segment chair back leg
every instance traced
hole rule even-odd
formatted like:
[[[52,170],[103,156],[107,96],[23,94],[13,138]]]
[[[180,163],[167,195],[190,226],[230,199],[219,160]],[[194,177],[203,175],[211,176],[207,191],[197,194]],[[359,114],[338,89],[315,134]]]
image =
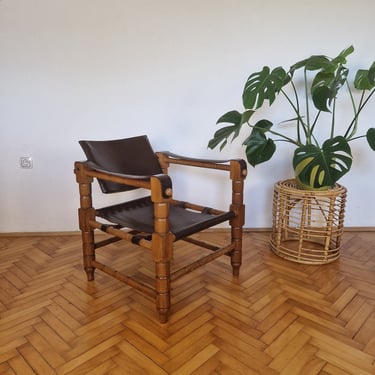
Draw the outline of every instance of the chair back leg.
[[[234,249],[231,253],[231,258],[232,272],[234,276],[239,276],[239,272],[242,261],[242,242],[245,208],[243,201],[244,178],[246,177],[246,171],[239,161],[231,161],[232,201],[230,209],[236,213],[236,216],[230,221],[231,231],[231,236],[232,244],[234,244]]]

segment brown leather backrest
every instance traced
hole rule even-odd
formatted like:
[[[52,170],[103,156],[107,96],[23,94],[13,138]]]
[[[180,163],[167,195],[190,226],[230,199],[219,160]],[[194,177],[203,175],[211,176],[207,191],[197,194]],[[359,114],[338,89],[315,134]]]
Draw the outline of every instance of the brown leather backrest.
[[[148,176],[162,173],[162,169],[147,137],[143,135],[135,137],[115,140],[101,141],[95,141],[81,140],[79,142],[88,160],[93,162],[102,168],[111,172],[135,175]],[[125,191],[135,189],[133,187],[107,181],[99,180],[99,184],[103,193],[111,193]]]

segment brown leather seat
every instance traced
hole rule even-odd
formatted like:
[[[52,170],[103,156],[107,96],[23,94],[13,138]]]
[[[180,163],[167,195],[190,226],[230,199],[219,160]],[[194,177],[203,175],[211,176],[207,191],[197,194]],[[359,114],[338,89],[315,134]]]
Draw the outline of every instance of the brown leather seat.
[[[241,263],[242,245],[242,229],[244,218],[243,191],[243,183],[246,176],[246,163],[242,160],[218,161],[188,158],[167,152],[154,152],[146,135],[124,139],[105,141],[79,141],[87,157],[87,161],[75,163],[75,172],[80,192],[79,222],[82,235],[85,270],[89,280],[94,280],[94,269],[99,269],[155,299],[160,322],[167,322],[170,305],[170,287],[171,281],[224,254],[230,255],[234,276],[238,275]],[[174,164],[227,171],[232,182],[232,202],[228,210],[224,211],[173,199],[172,181],[168,173],[169,164]],[[119,240],[126,240],[151,250],[155,266],[155,286],[147,285],[131,277],[122,274],[96,260],[95,249]],[[143,188],[149,191],[149,195],[101,208],[94,208],[91,185],[95,177],[98,181],[102,192],[108,194]],[[173,243],[178,240],[190,241],[211,252],[181,269],[172,271]],[[201,231],[228,220],[232,228],[230,242],[220,247],[200,241],[193,240],[190,236]],[[111,239],[96,242],[94,230],[100,230],[112,235]]]

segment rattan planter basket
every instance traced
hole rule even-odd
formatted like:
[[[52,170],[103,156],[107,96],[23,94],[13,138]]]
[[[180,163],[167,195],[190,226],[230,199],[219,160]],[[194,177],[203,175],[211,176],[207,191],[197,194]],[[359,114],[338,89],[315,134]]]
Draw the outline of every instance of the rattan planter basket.
[[[337,259],[340,255],[340,246],[343,232],[344,214],[347,189],[337,183],[333,188],[323,191],[313,191],[300,189],[294,179],[277,182],[274,187],[273,210],[273,225],[270,243],[272,251],[279,256],[298,263],[315,264],[329,263]]]

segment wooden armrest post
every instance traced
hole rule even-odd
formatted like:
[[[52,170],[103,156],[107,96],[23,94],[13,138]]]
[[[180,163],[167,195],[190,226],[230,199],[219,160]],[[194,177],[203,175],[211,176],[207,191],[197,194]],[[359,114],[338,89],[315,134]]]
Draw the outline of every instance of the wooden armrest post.
[[[95,220],[95,210],[92,206],[92,186],[93,178],[85,174],[85,168],[83,164],[79,162],[76,162],[74,171],[76,175],[76,179],[79,185],[80,203],[80,208],[78,209],[79,227],[81,231],[82,240],[83,258],[84,268],[86,272],[88,280],[90,281],[94,279],[94,273],[95,269],[92,265],[91,262],[95,260],[94,233],[93,229],[89,223],[91,220]]]
[[[152,253],[155,264],[155,273],[156,305],[159,315],[159,319],[161,323],[167,322],[170,305],[170,261],[172,258],[173,240],[174,241],[173,235],[169,229],[169,201],[172,195],[171,183],[169,177],[163,174],[162,178],[155,176],[151,178],[151,198],[154,204],[154,231],[152,235]]]
[[[165,153],[161,152],[156,152],[157,158],[158,156],[159,163],[161,167],[164,174],[168,174],[169,163],[168,158]]]
[[[245,206],[243,203],[243,196],[244,180],[246,177],[247,172],[246,165],[242,160],[232,160],[230,164],[230,177],[232,181],[232,202],[230,207],[231,211],[235,212],[235,217],[230,221],[231,229],[232,243],[234,243],[234,249],[231,254],[231,262],[233,274],[234,276],[238,276],[240,267],[242,263],[242,234],[244,222]]]

